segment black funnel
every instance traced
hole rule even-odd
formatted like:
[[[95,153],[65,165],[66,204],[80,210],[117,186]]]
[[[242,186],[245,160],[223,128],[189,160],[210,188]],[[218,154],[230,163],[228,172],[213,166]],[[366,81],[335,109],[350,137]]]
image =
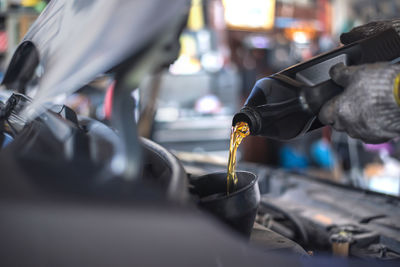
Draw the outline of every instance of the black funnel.
[[[256,175],[252,173],[240,171],[236,172],[238,179],[238,183],[236,191],[227,195],[227,173],[223,172],[213,173],[191,179],[191,183],[192,187],[191,192],[195,194],[199,197],[199,206],[217,217],[237,231],[248,238],[250,235],[254,222],[260,198],[260,194]]]

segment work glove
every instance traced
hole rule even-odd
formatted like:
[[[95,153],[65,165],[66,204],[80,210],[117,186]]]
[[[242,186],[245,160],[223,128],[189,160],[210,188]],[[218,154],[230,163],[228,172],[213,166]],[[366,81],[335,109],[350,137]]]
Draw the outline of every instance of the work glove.
[[[344,33],[340,36],[341,43],[346,44],[347,44],[360,40],[365,39],[365,38],[376,34],[388,29],[392,27],[392,28],[396,30],[399,35],[400,35],[400,19],[394,19],[392,20],[388,20],[371,22],[367,24],[357,27],[353,28],[350,32]]]
[[[344,92],[327,102],[322,108],[319,114],[319,118],[322,123],[327,125],[331,125],[335,130],[347,132],[351,137],[359,139],[367,143],[382,143],[400,135],[400,100],[399,96],[400,78],[400,65],[385,63],[368,64],[364,65],[347,67],[342,62],[331,68],[330,73],[332,80],[344,88]]]

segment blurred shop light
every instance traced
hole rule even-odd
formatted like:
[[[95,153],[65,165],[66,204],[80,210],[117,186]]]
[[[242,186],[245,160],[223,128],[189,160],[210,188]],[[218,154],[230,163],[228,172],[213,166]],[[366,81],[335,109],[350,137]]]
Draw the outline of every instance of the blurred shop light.
[[[308,43],[313,39],[316,37],[317,31],[314,24],[306,22],[302,22],[302,23],[293,24],[291,28],[286,28],[285,31],[285,35],[289,40],[293,40],[295,42],[299,44],[304,44]]]
[[[197,50],[196,42],[192,36],[188,34],[182,34],[180,38],[180,44],[181,48],[179,57],[169,68],[170,73],[177,75],[182,74],[180,75],[185,75],[198,73],[201,69],[201,65],[199,61],[196,56]]]
[[[255,35],[248,35],[250,36],[246,36],[244,41],[245,45],[249,48],[262,49],[266,49],[271,48],[271,41],[267,36]]]
[[[309,42],[309,40],[307,36],[304,32],[298,31],[293,33],[293,38],[294,42],[301,44],[305,44]]]
[[[161,122],[172,122],[176,121],[179,117],[179,112],[178,108],[172,107],[159,107],[156,113],[155,120]]]
[[[185,55],[181,55],[169,68],[169,72],[175,75],[187,75],[194,74],[198,73],[201,69],[201,67],[200,63],[197,59],[189,57],[190,56]]]
[[[205,25],[204,17],[203,2],[202,0],[192,0],[187,25],[186,31],[181,35],[180,40],[180,47],[181,45],[180,53],[177,60],[171,65],[169,69],[170,73],[177,75],[186,75],[198,73],[201,69],[201,65],[200,61],[197,57],[197,55],[209,50],[210,50],[210,33],[204,29]],[[191,33],[197,33],[198,42],[196,41],[195,36]]]
[[[22,0],[21,3],[21,5],[26,7],[30,7],[34,6],[40,2],[42,1],[40,0]]]
[[[195,104],[195,110],[200,113],[203,114],[216,114],[220,112],[221,110],[222,105],[218,97],[212,94],[201,97]]]
[[[399,196],[400,194],[399,190],[400,186],[400,179],[399,175],[400,171],[400,162],[397,160],[388,156],[383,157],[384,162],[380,165],[374,166],[371,164],[365,168],[364,173],[367,179],[368,183],[368,188],[373,191],[379,192],[392,195]],[[375,168],[375,170],[372,169]]]
[[[219,53],[215,51],[213,51],[211,52],[205,53],[201,58],[201,64],[202,66],[206,71],[214,73],[219,71],[223,68],[224,62],[223,56]]]
[[[245,30],[261,30],[263,31],[272,29],[274,25],[275,13],[275,0],[248,0],[244,1],[240,0],[223,0],[223,4],[225,9],[225,19],[228,27],[232,29]]]
[[[204,16],[203,11],[202,0],[192,0],[191,4],[191,8],[189,14],[187,26],[188,29],[193,31],[197,31],[203,28],[204,28]]]
[[[399,196],[400,194],[399,190],[400,188],[400,161],[397,159],[390,156],[390,154],[394,152],[393,144],[389,143],[384,143],[376,145],[366,144],[364,146],[366,151],[373,152],[377,152],[379,156],[379,160],[368,164],[364,168],[364,175],[367,181],[368,188],[374,191],[392,195]]]

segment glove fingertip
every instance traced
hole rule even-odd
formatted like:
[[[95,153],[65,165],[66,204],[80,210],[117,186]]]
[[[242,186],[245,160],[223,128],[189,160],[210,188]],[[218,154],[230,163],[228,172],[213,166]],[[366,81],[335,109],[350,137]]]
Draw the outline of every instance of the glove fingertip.
[[[330,68],[329,73],[329,74],[333,81],[342,86],[346,86],[347,85],[348,75],[347,66],[343,63],[339,63]]]
[[[318,115],[318,118],[322,124],[327,125],[333,125],[334,123],[334,105],[333,101],[330,101],[324,105],[323,106],[320,111]]]
[[[354,38],[354,34],[350,33],[352,32],[348,32],[346,33],[342,33],[340,36],[340,42],[345,45],[349,44],[357,40]]]
[[[357,41],[362,40],[370,36],[368,34],[363,28],[355,28],[349,32],[343,33],[340,35],[340,39],[341,43],[345,45],[350,44]]]

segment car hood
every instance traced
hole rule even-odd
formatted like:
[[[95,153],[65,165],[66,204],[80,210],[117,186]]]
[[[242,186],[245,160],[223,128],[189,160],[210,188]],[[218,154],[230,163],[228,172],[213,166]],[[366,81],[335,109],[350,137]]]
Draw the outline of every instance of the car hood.
[[[187,12],[187,0],[112,0],[53,0],[46,8],[32,26],[24,38],[20,46],[32,42],[38,55],[38,64],[35,68],[38,79],[36,94],[26,116],[33,117],[39,113],[43,105],[69,95],[94,79],[100,74],[105,73],[125,60],[146,48],[163,30],[165,25],[173,18]],[[19,66],[12,59],[4,80],[18,79],[16,74],[19,70],[12,70]],[[9,73],[15,73],[11,78]]]

